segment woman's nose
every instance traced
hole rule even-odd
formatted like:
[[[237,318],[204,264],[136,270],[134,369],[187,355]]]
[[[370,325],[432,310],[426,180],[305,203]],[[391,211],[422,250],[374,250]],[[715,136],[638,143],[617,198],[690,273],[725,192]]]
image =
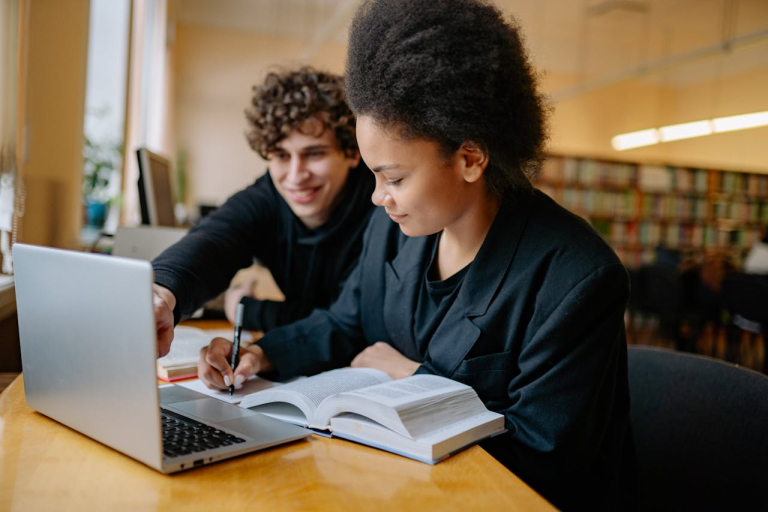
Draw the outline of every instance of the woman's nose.
[[[386,206],[392,203],[392,198],[390,194],[386,191],[382,185],[377,184],[373,192],[371,199],[373,203],[377,206]]]

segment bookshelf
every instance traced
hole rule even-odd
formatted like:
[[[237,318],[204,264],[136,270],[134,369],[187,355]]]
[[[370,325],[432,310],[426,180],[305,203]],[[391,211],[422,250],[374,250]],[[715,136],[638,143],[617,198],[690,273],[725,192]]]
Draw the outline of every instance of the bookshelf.
[[[588,220],[612,246],[627,267],[634,268],[654,262],[657,245],[685,254],[712,252],[726,252],[739,264],[746,252],[768,224],[768,175],[734,171],[645,164],[551,155],[546,160],[535,185],[565,207]]]

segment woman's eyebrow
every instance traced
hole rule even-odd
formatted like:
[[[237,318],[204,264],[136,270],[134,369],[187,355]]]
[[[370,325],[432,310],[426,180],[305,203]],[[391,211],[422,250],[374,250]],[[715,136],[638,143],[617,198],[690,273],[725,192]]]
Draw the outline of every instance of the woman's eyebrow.
[[[395,169],[400,167],[400,165],[395,163],[391,164],[383,164],[375,167],[371,169],[374,173],[382,171],[385,171]]]

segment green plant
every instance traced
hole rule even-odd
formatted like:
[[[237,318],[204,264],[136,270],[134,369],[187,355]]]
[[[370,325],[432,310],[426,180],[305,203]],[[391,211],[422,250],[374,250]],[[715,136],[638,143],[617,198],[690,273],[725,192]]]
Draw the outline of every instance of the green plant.
[[[117,175],[122,159],[122,148],[121,144],[105,142],[95,142],[86,136],[83,152],[84,166],[82,188],[83,197],[86,201],[106,203],[115,197],[116,193],[110,185]]]

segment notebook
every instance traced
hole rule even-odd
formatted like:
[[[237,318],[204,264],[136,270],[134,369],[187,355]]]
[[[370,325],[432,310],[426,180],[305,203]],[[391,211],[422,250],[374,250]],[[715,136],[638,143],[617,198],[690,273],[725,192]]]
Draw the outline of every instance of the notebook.
[[[157,386],[155,321],[152,305],[152,267],[146,261],[17,244],[12,247],[15,263],[16,297],[26,401],[29,407],[165,474],[185,470],[306,437],[312,432],[174,385]],[[162,427],[171,433],[163,440]]]

